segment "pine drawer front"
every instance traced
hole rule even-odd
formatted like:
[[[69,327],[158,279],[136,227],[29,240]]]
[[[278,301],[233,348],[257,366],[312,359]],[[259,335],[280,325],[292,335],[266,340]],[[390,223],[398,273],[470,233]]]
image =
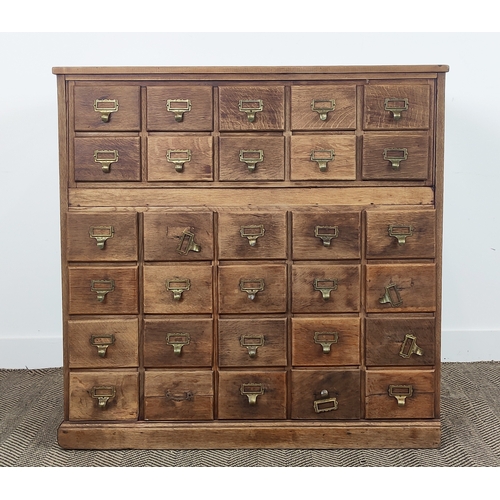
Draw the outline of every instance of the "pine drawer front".
[[[205,318],[201,319],[193,317],[182,319],[146,319],[144,325],[144,367],[149,368],[173,368],[196,367],[211,367],[213,356],[213,320]]]
[[[146,371],[144,388],[145,420],[199,421],[213,419],[213,402],[214,398],[213,375],[211,371],[185,371],[173,370],[171,371]]]
[[[366,370],[366,419],[429,419],[434,418],[435,376],[434,370],[420,370]]]
[[[81,368],[127,368],[140,366],[138,352],[139,347],[138,334],[138,318],[122,319],[111,319],[104,317],[96,319],[68,320],[68,347],[69,365],[70,369]]]

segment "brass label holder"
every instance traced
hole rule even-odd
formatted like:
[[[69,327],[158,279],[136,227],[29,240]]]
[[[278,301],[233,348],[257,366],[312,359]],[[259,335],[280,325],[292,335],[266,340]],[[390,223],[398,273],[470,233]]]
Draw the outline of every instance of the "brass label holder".
[[[328,167],[328,162],[334,160],[335,156],[335,149],[327,150],[319,149],[317,150],[312,150],[310,156],[310,160],[318,163],[319,169],[322,172],[326,172]]]
[[[173,292],[173,299],[177,301],[181,300],[183,292],[190,290],[191,283],[189,279],[179,278],[181,279],[167,279],[165,283],[166,289]]]
[[[100,163],[104,173],[109,173],[111,164],[118,162],[119,158],[118,150],[95,150],[93,154],[95,163]]]
[[[388,391],[389,397],[395,397],[397,401],[399,407],[405,406],[406,402],[406,398],[413,396],[413,389],[412,385],[389,385]]]
[[[243,396],[247,396],[250,405],[255,405],[257,402],[257,397],[264,394],[265,390],[262,384],[247,383],[243,383],[240,387],[240,394]]]
[[[239,284],[240,290],[247,293],[250,300],[255,300],[257,293],[265,290],[265,284],[264,279],[260,278],[256,279],[247,279],[241,278]]]
[[[328,113],[334,111],[336,105],[334,99],[313,99],[311,103],[311,110],[314,112],[318,112],[320,120],[327,121]]]
[[[176,249],[177,253],[181,255],[187,255],[191,251],[198,253],[201,251],[201,246],[194,241],[195,235],[187,228],[183,230],[183,231],[178,245]]]
[[[168,390],[166,390],[165,393],[165,397],[167,401],[181,402],[182,401],[192,401],[194,398],[194,393],[191,391],[186,391],[178,393],[172,393]]]
[[[106,357],[107,350],[109,346],[115,344],[115,337],[112,333],[108,335],[91,335],[90,340],[90,344],[96,347],[99,357],[103,358]]]
[[[182,353],[182,348],[186,345],[190,345],[191,338],[189,334],[185,333],[166,333],[166,341],[167,345],[173,346],[175,356],[180,356]]]
[[[338,409],[338,402],[336,398],[329,398],[329,390],[323,390],[319,393],[322,399],[315,400],[313,403],[315,413],[321,413],[325,412],[334,411]]]
[[[184,164],[191,161],[192,153],[190,149],[183,150],[179,149],[173,149],[171,150],[167,150],[166,157],[168,163],[173,163],[176,171],[180,173],[183,172]]]
[[[323,300],[329,300],[331,291],[336,291],[338,288],[338,279],[322,279],[316,278],[313,282],[313,289],[316,291],[320,291],[322,295]]]
[[[421,356],[424,354],[424,350],[417,345],[417,337],[411,334],[406,334],[399,353],[400,356],[406,359],[410,358],[412,354],[416,354],[417,356]]]
[[[104,249],[106,241],[114,236],[114,226],[93,226],[89,228],[89,237],[95,239],[98,248],[102,250]]]
[[[256,164],[264,161],[264,150],[239,150],[239,161],[246,164],[249,171],[252,172],[256,170]]]
[[[390,237],[395,237],[397,240],[399,245],[404,245],[406,242],[406,238],[412,236],[414,228],[410,225],[388,225],[388,233]]]
[[[389,161],[391,165],[394,170],[399,170],[401,161],[407,160],[408,156],[408,152],[407,148],[385,148],[383,152],[383,156],[384,160]]]
[[[114,280],[110,279],[111,280],[91,280],[91,291],[97,293],[97,299],[99,302],[103,302],[107,294],[115,290],[115,284]]]
[[[191,100],[187,99],[168,99],[166,102],[166,108],[168,112],[174,113],[175,121],[179,122],[183,122],[184,113],[191,111],[192,105]]]
[[[90,394],[92,398],[97,399],[98,407],[103,411],[107,406],[108,402],[116,396],[116,390],[115,386],[95,386],[91,388]]]
[[[318,238],[322,241],[323,246],[327,247],[331,246],[331,240],[339,237],[339,231],[338,226],[315,226],[314,232],[314,236]]]
[[[330,353],[332,344],[338,344],[338,332],[314,332],[314,343],[321,345],[323,354],[327,354]]]
[[[262,112],[264,107],[263,100],[259,99],[253,100],[239,100],[239,111],[247,114],[247,118],[249,122],[253,123],[255,120],[257,112]]]
[[[263,225],[249,225],[245,226],[240,226],[240,234],[242,238],[247,238],[251,247],[255,247],[257,242],[257,238],[264,236],[265,232],[265,229]]]
[[[402,112],[408,110],[409,102],[407,98],[385,98],[384,103],[384,110],[389,111],[392,115],[392,116],[395,121],[399,121],[402,117]]]
[[[391,307],[397,307],[401,306],[403,302],[396,284],[392,283],[385,287],[385,292],[383,296],[379,299],[379,303],[382,304],[390,303]]]
[[[94,102],[94,110],[99,113],[103,122],[108,122],[110,118],[111,113],[117,112],[119,108],[119,104],[117,99],[96,99]]]
[[[250,358],[255,358],[257,354],[258,347],[262,347],[265,343],[265,339],[263,335],[256,335],[258,336],[250,335],[242,335],[240,338],[240,343],[241,347],[246,348],[248,352]]]

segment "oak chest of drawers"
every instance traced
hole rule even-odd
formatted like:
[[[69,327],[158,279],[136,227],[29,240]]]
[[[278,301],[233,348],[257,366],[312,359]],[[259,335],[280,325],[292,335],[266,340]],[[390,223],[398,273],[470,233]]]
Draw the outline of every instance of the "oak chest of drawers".
[[[64,448],[314,448],[439,447],[440,438],[440,352],[444,94],[445,66],[383,66],[379,67],[53,68],[58,80],[63,282],[65,417],[57,436]]]

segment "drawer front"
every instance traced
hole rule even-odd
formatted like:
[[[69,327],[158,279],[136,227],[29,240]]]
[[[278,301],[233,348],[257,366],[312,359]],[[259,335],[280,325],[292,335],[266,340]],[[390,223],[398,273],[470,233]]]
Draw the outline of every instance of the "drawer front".
[[[213,402],[214,396],[212,371],[183,371],[175,370],[173,371],[146,371],[145,375],[144,398],[144,420],[169,420],[176,421],[183,420],[190,421],[213,420]]]
[[[402,312],[432,312],[436,310],[436,270],[434,264],[390,264],[386,265],[367,265],[366,270],[367,281],[366,312],[385,312],[389,313]]]
[[[356,180],[356,137],[352,135],[326,135],[298,136],[294,135],[291,139],[291,180]]]
[[[118,320],[101,318],[86,320],[68,320],[68,351],[70,368],[116,368],[137,367],[139,363],[138,356],[138,322],[136,318]]]
[[[327,260],[360,259],[360,212],[332,212],[323,210],[311,212],[293,212],[293,235],[292,239],[293,251],[293,259],[298,260]]]
[[[366,319],[366,366],[405,366],[434,365],[436,361],[435,356],[435,318],[406,317],[402,318],[375,318],[371,317]]]
[[[144,367],[211,367],[213,355],[213,321],[209,319],[164,319],[158,320],[146,319],[144,323]]]
[[[286,349],[287,340],[286,319],[268,319],[251,318],[247,319],[219,319],[219,366],[224,367],[247,367],[270,366],[286,366],[287,362]]]
[[[434,370],[407,370],[403,371],[393,370],[367,370],[366,375],[366,419],[399,419],[434,418],[434,412],[435,374]]]
[[[69,267],[69,314],[138,314],[138,267]]]
[[[70,372],[69,377],[69,419],[74,421],[85,420],[137,420],[139,405],[139,380],[138,373],[134,372],[106,371],[94,371],[90,372]]]
[[[219,271],[219,289],[220,313],[237,314],[247,313],[254,314],[286,312],[287,302],[287,270],[286,265],[253,265],[240,265],[220,266]]]
[[[428,129],[430,125],[430,85],[424,84],[405,85],[401,84],[390,84],[386,85],[364,85],[364,109],[363,126],[365,130],[378,129]]]
[[[245,131],[258,130],[284,130],[284,87],[280,86],[219,86],[219,93],[220,129]]]
[[[140,87],[136,85],[124,86],[93,84],[89,85],[75,85],[74,92],[75,120],[74,126],[76,131],[139,131],[141,123],[140,102]]]
[[[125,213],[121,214],[116,212],[106,213],[99,212],[90,214],[72,213],[67,213],[67,261],[90,261],[94,262],[101,261],[137,261],[138,257],[137,213]]]
[[[144,260],[149,261],[195,261],[212,260],[214,255],[213,248],[213,212],[169,212],[165,213],[147,212],[144,215]]]
[[[328,420],[335,419],[359,419],[361,399],[360,386],[360,370],[292,370],[291,376],[292,404],[292,419],[301,419]]]
[[[292,321],[292,366],[344,366],[360,364],[360,318],[300,318],[294,317]]]
[[[212,312],[212,265],[197,265],[173,264],[171,265],[144,265],[144,313],[159,314],[199,314]]]
[[[74,141],[74,167],[75,181],[111,182],[122,181],[141,181],[141,175],[140,139],[136,137],[77,137]]]
[[[360,308],[360,267],[356,265],[293,265],[292,270],[292,313],[325,313],[348,312],[358,312]]]
[[[220,137],[220,166],[219,179],[222,181],[250,181],[273,180],[273,181],[284,180],[284,137],[265,137],[253,136],[248,136],[228,137]]]
[[[292,103],[291,124],[293,130],[317,130],[356,129],[356,85],[351,85],[299,85],[291,87],[291,99]]]
[[[230,260],[277,259],[286,259],[287,253],[287,220],[285,212],[260,212],[258,213],[219,213],[219,258]]]
[[[395,210],[382,212],[376,211],[366,211],[367,231],[367,259],[393,259],[416,258],[434,258],[436,253],[436,210]]]
[[[211,86],[147,86],[147,127],[149,131],[213,131],[213,95]]]
[[[362,176],[364,180],[424,180],[429,177],[429,137],[426,133],[401,134],[371,133],[365,135],[363,139],[363,155]]]
[[[219,371],[219,387],[218,410],[219,419],[249,419],[253,420],[266,419],[286,419],[286,372],[246,371],[233,371],[229,372]]]
[[[211,136],[187,136],[177,135],[175,136],[158,136],[148,137],[148,181],[213,181],[213,140]]]

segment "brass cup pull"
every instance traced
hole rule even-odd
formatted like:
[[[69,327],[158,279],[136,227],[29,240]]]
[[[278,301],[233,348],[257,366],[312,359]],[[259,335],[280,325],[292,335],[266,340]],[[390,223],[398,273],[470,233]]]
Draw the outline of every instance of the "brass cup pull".
[[[408,152],[407,148],[386,148],[383,152],[383,156],[384,160],[389,161],[391,165],[394,170],[399,170],[401,161],[407,160],[408,156]]]
[[[183,172],[184,164],[191,161],[192,151],[189,149],[184,150],[176,149],[174,150],[167,150],[166,157],[168,163],[173,163],[175,168],[176,172]]]
[[[328,113],[335,110],[335,99],[313,99],[311,103],[311,108],[313,112],[319,113],[319,118],[323,121],[327,121]]]
[[[192,105],[191,100],[187,99],[168,99],[166,102],[166,108],[168,112],[174,113],[175,121],[179,122],[183,122],[184,113],[190,112]]]
[[[397,307],[401,306],[403,302],[396,284],[392,283],[385,287],[385,292],[383,296],[379,299],[379,303],[382,304],[390,303],[392,307]]]
[[[248,121],[252,123],[254,122],[256,117],[256,113],[263,111],[263,100],[259,99],[249,100],[239,100],[239,111],[246,113]]]
[[[240,338],[240,343],[241,347],[246,348],[248,352],[250,358],[255,358],[257,354],[257,349],[265,344],[265,339],[263,335],[254,336],[252,335],[242,335]]]
[[[194,398],[194,393],[191,391],[186,391],[178,393],[172,393],[168,390],[166,390],[165,393],[165,397],[167,401],[181,402],[182,401],[192,401]]]
[[[167,345],[173,346],[175,356],[179,356],[182,354],[182,349],[185,345],[189,345],[191,339],[189,334],[185,333],[166,333],[166,341]]]
[[[265,391],[262,384],[245,383],[240,386],[240,392],[242,396],[247,396],[250,405],[255,405],[257,402],[257,398],[259,395],[263,395]]]
[[[331,240],[338,238],[339,233],[338,226],[315,226],[314,232],[314,236],[318,238],[322,241],[323,246],[328,247],[331,245]]]
[[[388,233],[390,237],[395,237],[397,240],[399,245],[404,245],[406,242],[406,238],[412,236],[414,228],[410,225],[388,225]]]
[[[251,247],[255,247],[257,242],[257,238],[264,236],[265,232],[265,229],[263,225],[250,225],[246,226],[240,226],[240,234],[242,238],[247,238]]]
[[[89,237],[95,239],[98,248],[102,250],[104,249],[106,241],[114,236],[114,226],[94,226],[89,228]]]
[[[189,279],[167,279],[165,284],[167,291],[172,291],[174,300],[179,301],[181,300],[183,292],[190,290],[191,283]]]
[[[336,291],[338,288],[338,279],[317,279],[319,278],[313,280],[313,289],[316,291],[320,291],[322,295],[323,300],[329,300],[331,291]]]
[[[413,389],[412,385],[389,385],[388,392],[389,396],[395,397],[399,406],[405,406],[406,402],[406,398],[413,396]]]
[[[338,344],[338,332],[314,332],[314,343],[321,345],[323,354],[327,354],[330,353],[332,344]]]
[[[323,390],[319,393],[322,399],[315,400],[313,403],[314,411],[317,413],[321,413],[325,412],[334,411],[338,409],[338,402],[336,398],[329,398],[329,390]]]
[[[179,243],[176,249],[177,253],[181,255],[187,255],[191,251],[198,253],[201,251],[201,246],[194,241],[195,235],[188,229],[183,230]]]
[[[416,336],[410,334],[406,334],[399,353],[400,356],[406,359],[410,358],[413,353],[421,357],[424,353],[423,349],[418,346],[416,342],[417,341]]]
[[[115,344],[115,336],[112,334],[108,335],[91,335],[90,340],[90,344],[96,347],[99,357],[106,357],[107,350],[109,346]]]
[[[386,98],[384,101],[384,109],[392,114],[392,116],[395,121],[399,121],[403,115],[401,113],[408,110],[408,98]]]
[[[247,293],[250,300],[255,300],[257,293],[263,291],[265,287],[264,279],[259,278],[257,279],[245,279],[241,278],[239,284],[240,290]]]
[[[111,280],[91,280],[91,291],[97,293],[97,299],[99,302],[103,302],[107,294],[115,290],[115,284],[114,280],[110,279]]]
[[[95,386],[91,388],[90,394],[92,398],[97,399],[98,407],[103,410],[106,409],[108,402],[116,396],[116,390],[115,386]]]
[[[249,171],[251,172],[255,171],[257,163],[260,163],[264,161],[264,150],[239,150],[239,161],[246,164]]]
[[[114,99],[96,99],[94,102],[94,110],[99,113],[103,122],[108,122],[110,118],[111,113],[117,112],[119,107],[118,100]]]
[[[334,160],[335,156],[335,149],[327,150],[317,149],[319,150],[312,150],[310,156],[310,160],[318,163],[319,169],[322,172],[326,172],[328,167],[328,162]]]
[[[118,162],[119,157],[118,150],[95,150],[93,155],[95,163],[100,163],[104,173],[109,173],[111,164]]]

